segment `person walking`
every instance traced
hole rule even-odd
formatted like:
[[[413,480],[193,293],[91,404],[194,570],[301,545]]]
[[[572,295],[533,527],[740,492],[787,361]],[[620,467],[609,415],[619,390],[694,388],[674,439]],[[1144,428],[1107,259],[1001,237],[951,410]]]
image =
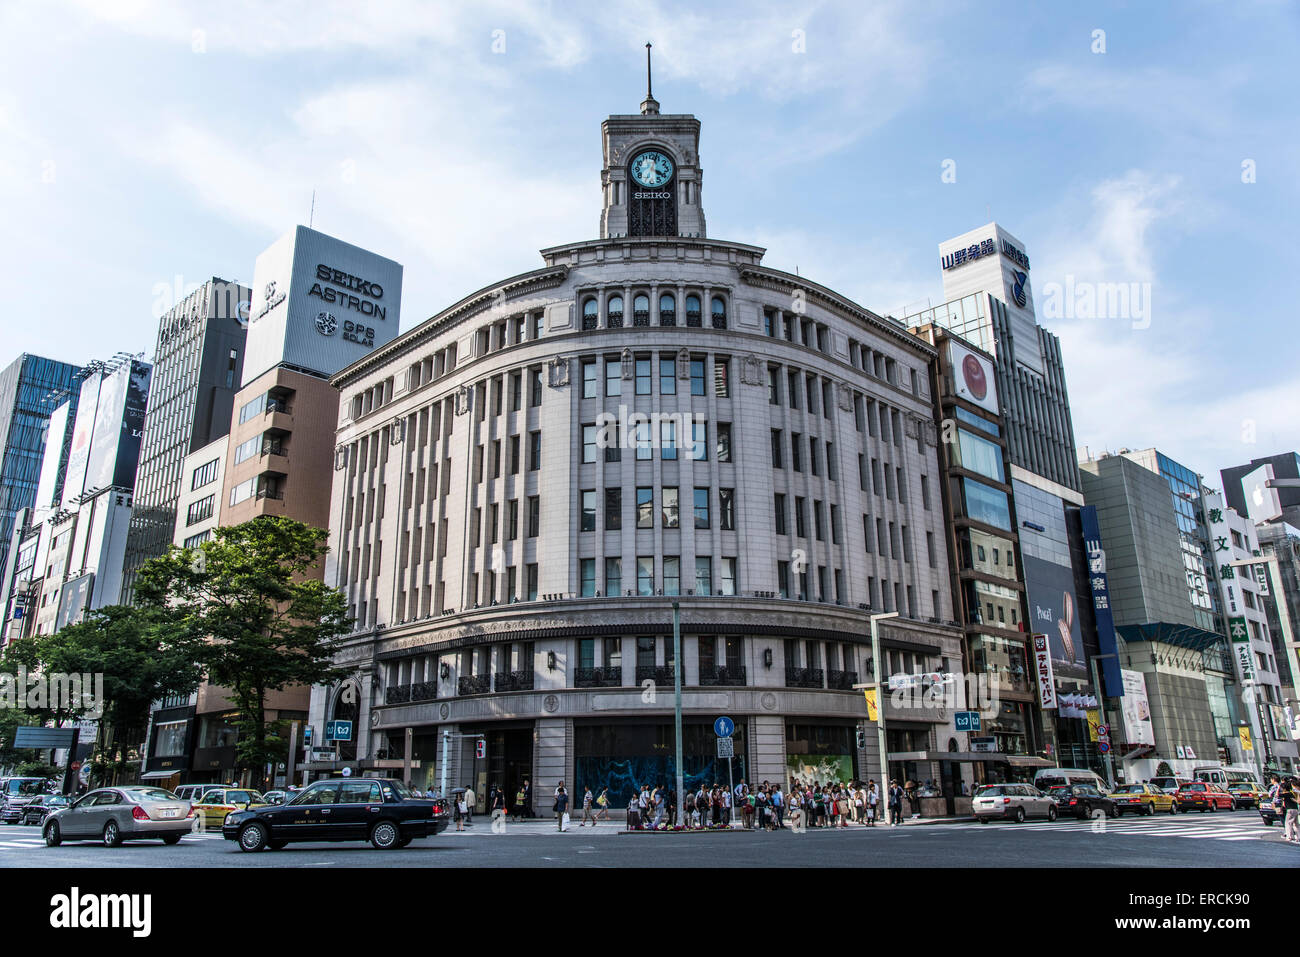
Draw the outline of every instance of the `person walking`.
[[[456,796],[455,813],[456,831],[464,831],[464,821],[467,809],[467,803],[465,799],[465,794],[462,793]]]
[[[1300,821],[1298,817],[1300,813],[1300,801],[1291,780],[1287,779],[1280,786],[1278,794],[1278,802],[1275,806],[1284,812],[1284,840],[1300,845]]]
[[[527,802],[527,793],[524,786],[521,786],[515,796],[514,817],[516,821],[522,821]]]
[[[596,819],[598,821],[602,819],[606,821],[610,821],[609,812],[609,808],[608,787],[603,787],[601,792],[595,802],[597,806]]]
[[[490,806],[490,816],[493,821],[500,819],[504,822],[507,812],[506,793],[503,788],[494,787],[492,793],[492,800]]]
[[[529,818],[535,816],[531,807],[531,785],[529,779],[525,779],[522,786],[523,798],[523,810],[522,817]]]
[[[580,827],[584,827],[589,819],[595,827],[596,822],[593,805],[594,801],[589,785],[584,788],[584,793],[582,801],[583,815],[582,819],[580,823]]]
[[[784,821],[785,799],[782,793],[780,784],[773,786],[772,799],[772,803],[776,829],[780,829],[784,827]]]
[[[723,804],[723,809],[722,813],[723,819],[723,823],[727,828],[731,828],[732,818],[732,794],[730,788],[720,789],[720,794]]]
[[[650,822],[650,793],[647,785],[643,784],[637,799],[639,817],[642,827],[647,826]]]
[[[464,797],[466,805],[465,822],[467,826],[472,826],[472,818],[476,805],[476,797],[471,785],[466,789]]]
[[[555,798],[554,809],[558,831],[565,831],[564,820],[567,815],[569,804],[569,798],[562,783],[557,787]]]
[[[654,810],[653,828],[658,831],[663,823],[665,812],[665,799],[663,785],[658,785],[652,795]]]

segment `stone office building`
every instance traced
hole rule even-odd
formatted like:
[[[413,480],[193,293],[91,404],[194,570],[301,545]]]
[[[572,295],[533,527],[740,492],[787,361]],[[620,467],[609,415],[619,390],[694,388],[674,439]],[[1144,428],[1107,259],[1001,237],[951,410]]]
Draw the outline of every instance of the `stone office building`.
[[[933,349],[902,328],[818,284],[762,265],[763,249],[705,236],[697,118],[662,114],[648,95],[639,115],[613,115],[602,125],[604,205],[600,238],[542,250],[544,266],[473,293],[340,372],[332,381],[341,392],[326,580],[345,591],[356,626],[338,658],[358,671],[344,686],[315,689],[309,723],[319,743],[330,720],[353,720],[357,733],[311,769],[400,767],[410,739],[415,784],[440,784],[442,730],[458,733],[448,759],[448,785],[503,786],[511,796],[527,776],[540,800],[562,780],[576,793],[608,786],[616,807],[639,785],[673,780],[673,675],[681,668],[686,784],[727,780],[727,764],[716,760],[711,723],[724,713],[735,720],[736,780],[880,779],[874,732],[861,750],[854,730],[867,719],[860,683],[872,674],[869,614],[896,610],[901,617],[883,623],[885,672],[961,672],[961,631],[953,625],[928,374]],[[946,710],[891,702],[886,711],[892,752],[948,750],[952,717]],[[681,661],[673,660],[673,605],[680,606]],[[921,778],[940,778],[935,761],[915,767]]]

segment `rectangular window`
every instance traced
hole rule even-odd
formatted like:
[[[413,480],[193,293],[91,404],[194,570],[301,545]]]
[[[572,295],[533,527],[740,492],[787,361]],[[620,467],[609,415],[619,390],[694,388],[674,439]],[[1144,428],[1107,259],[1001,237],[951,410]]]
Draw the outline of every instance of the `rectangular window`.
[[[610,596],[619,596],[622,590],[621,569],[621,558],[605,558],[605,595]]]
[[[195,470],[193,474],[191,490],[196,490],[210,483],[216,479],[218,468],[218,460],[214,459]],[[251,441],[260,443],[260,436]]]
[[[653,498],[653,489],[649,487],[637,487],[636,492],[637,520],[636,525],[638,529],[653,528],[653,515],[654,511]]]
[[[780,388],[779,369],[776,367],[769,366],[768,371],[768,398],[769,404],[775,405],[779,404],[780,396]]]
[[[724,596],[734,596],[736,592],[736,557],[725,557],[720,560],[720,575],[718,593]]]
[[[712,594],[712,579],[711,558],[707,556],[696,556],[695,561],[695,594],[701,596],[708,596]]]
[[[621,395],[621,383],[622,367],[621,360],[617,358],[606,358],[605,363],[605,397],[615,397]]]
[[[819,463],[819,444],[817,438],[809,437],[810,461],[810,471],[813,476],[820,476]]]
[[[735,530],[735,511],[734,507],[735,493],[734,489],[722,487],[719,491],[719,528],[724,531]]]
[[[519,474],[521,462],[520,449],[520,438],[518,435],[510,436],[509,452],[510,464],[510,473],[515,475]]]
[[[605,489],[605,530],[621,530],[621,488],[614,487]]]
[[[677,460],[677,435],[676,428],[678,424],[674,421],[660,421],[661,430],[660,438],[661,454],[661,460]]]
[[[706,394],[705,387],[705,360],[692,358],[690,362],[691,390],[691,395],[696,396],[703,396]]]
[[[595,639],[586,638],[579,640],[579,644],[578,667],[588,669],[595,667]]]
[[[775,533],[779,535],[787,535],[786,496],[778,492],[774,497],[775,529]]]
[[[795,502],[796,537],[806,537],[806,500],[802,497],[796,497]]]
[[[539,577],[537,564],[533,563],[526,566],[526,589],[528,601],[536,601],[538,594],[538,581]]]
[[[794,472],[802,472],[802,445],[803,437],[801,433],[791,432],[791,450],[792,468]]]
[[[580,559],[581,597],[594,597],[596,588],[595,571],[595,559]],[[584,640],[584,644],[591,643]]]
[[[537,537],[539,533],[540,517],[540,505],[539,496],[528,496],[527,537]]]
[[[716,456],[718,462],[728,463],[732,461],[731,442],[731,423],[719,423],[716,427],[717,433]]]
[[[529,403],[530,407],[540,407],[542,399],[542,370],[539,366],[529,369]]]
[[[701,422],[691,422],[691,456],[693,460],[700,461],[707,460],[708,439],[707,434],[707,423]]]
[[[595,359],[582,361],[583,387],[583,398],[594,398],[598,396],[598,370],[596,360]]]
[[[262,437],[260,434],[242,443],[236,447],[233,459],[236,465],[258,455],[260,451],[262,443]]]
[[[190,504],[187,511],[187,526],[210,518],[213,514],[215,503],[215,493]]]
[[[596,527],[596,490],[582,490],[581,495],[581,525],[580,530],[584,532],[595,531]]]
[[[636,357],[635,362],[635,395],[651,395],[651,359],[647,357]]]
[[[719,398],[729,398],[730,366],[730,359],[718,356],[714,361],[714,374],[715,396]]]
[[[508,522],[508,540],[517,540],[519,536],[519,501],[516,499],[509,501],[507,508]]]
[[[826,473],[829,481],[838,481],[838,469],[835,458],[835,448],[833,442],[827,441],[825,444],[826,468]]]
[[[778,561],[777,575],[778,591],[779,597],[783,599],[788,599],[790,592],[790,563],[786,561]]]
[[[637,556],[637,588],[639,596],[652,596],[654,592],[654,556]]]
[[[541,451],[541,437],[540,430],[529,431],[529,459],[528,470],[533,471],[540,469]]]
[[[709,499],[711,491],[707,488],[696,487],[693,491],[694,525],[695,529],[710,529]]]
[[[774,429],[771,432],[771,451],[773,468],[783,468],[782,459],[782,431]]]
[[[594,424],[585,424],[582,426],[583,442],[582,461],[585,465],[597,462],[597,426]]]
[[[660,395],[676,395],[676,358],[660,356]]]
[[[661,503],[662,515],[662,528],[679,528],[679,498],[678,487],[666,487],[662,489],[662,499]]]
[[[663,556],[663,590],[665,595],[680,595],[680,558],[676,556]]]
[[[639,422],[636,426],[636,460],[650,460],[652,456],[651,424],[647,422]]]
[[[820,541],[824,541],[824,503],[820,501],[813,501],[814,533],[816,540]]]

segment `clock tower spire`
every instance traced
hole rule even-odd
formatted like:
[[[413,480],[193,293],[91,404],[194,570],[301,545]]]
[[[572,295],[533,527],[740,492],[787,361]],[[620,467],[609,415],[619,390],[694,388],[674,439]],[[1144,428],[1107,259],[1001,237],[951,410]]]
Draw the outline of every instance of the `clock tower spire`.
[[[602,123],[603,158],[602,183],[604,195],[600,226],[600,238],[645,237],[706,237],[705,219],[700,202],[702,171],[699,164],[700,121],[690,114],[660,114],[660,104],[652,95],[651,42],[646,42],[646,95],[640,106],[640,114],[613,114]]]

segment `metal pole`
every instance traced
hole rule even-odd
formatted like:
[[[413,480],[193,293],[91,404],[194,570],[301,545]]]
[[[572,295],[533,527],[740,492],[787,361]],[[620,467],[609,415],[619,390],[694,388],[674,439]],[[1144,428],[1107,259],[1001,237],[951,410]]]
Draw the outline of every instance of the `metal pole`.
[[[881,619],[897,617],[897,612],[879,615],[872,615],[870,619],[874,679],[877,697],[877,722],[878,744],[882,769],[881,796],[885,798],[886,816],[885,823],[892,823],[892,814],[888,800],[889,776],[885,722],[885,704],[881,679],[881,661],[878,623]]]
[[[413,745],[413,728],[407,727],[405,730],[405,746],[403,762],[403,782],[406,787],[410,789],[411,783],[411,769]]]
[[[675,703],[674,721],[675,733],[676,791],[676,806],[680,815],[684,808],[684,782],[682,720],[682,692],[681,688],[682,668],[679,602],[673,599],[672,603],[673,623],[673,660]]]
[[[1100,682],[1097,661],[1103,657],[1119,657],[1115,655],[1092,656],[1089,660],[1093,683],[1098,699],[1100,720],[1101,724],[1109,726],[1109,720],[1106,713],[1105,696]],[[1108,787],[1112,792],[1115,787],[1115,779],[1113,767],[1113,758],[1112,751],[1108,749],[1105,754],[1105,758],[1108,783]],[[1113,742],[1114,737],[1108,734],[1108,742]],[[1109,747],[1113,748],[1113,743]]]
[[[736,797],[734,791],[734,787],[732,763],[732,758],[728,756],[728,767],[729,799],[731,808],[731,812],[728,818],[728,827],[731,827],[737,810],[736,805]]]
[[[452,734],[450,730],[444,728],[443,735],[443,750],[440,775],[440,793],[443,798],[447,798],[447,778],[448,772],[449,750]]]

